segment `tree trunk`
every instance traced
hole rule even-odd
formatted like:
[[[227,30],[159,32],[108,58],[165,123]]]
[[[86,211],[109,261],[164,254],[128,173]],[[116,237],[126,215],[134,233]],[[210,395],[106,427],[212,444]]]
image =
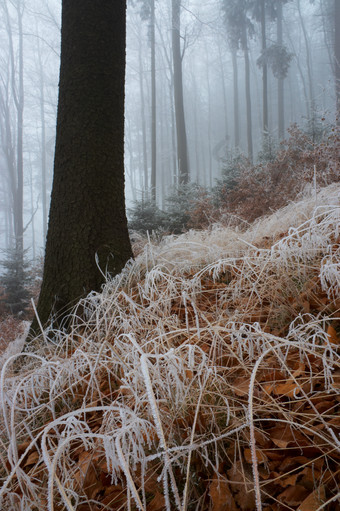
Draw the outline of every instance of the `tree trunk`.
[[[42,324],[46,325],[51,313],[55,313],[57,325],[75,303],[91,291],[99,291],[104,281],[103,272],[114,275],[120,272],[132,254],[127,228],[124,199],[124,90],[125,68],[125,30],[126,2],[114,2],[107,0],[62,0],[62,32],[60,77],[54,174],[47,239],[43,281],[37,309]],[[31,334],[38,331],[38,325],[35,319],[31,328]]]
[[[266,61],[264,60],[262,72],[263,92],[263,132],[264,136],[268,136],[268,67]],[[264,56],[266,52],[266,28],[265,5],[265,0],[261,0],[261,30],[262,48],[262,52]]]
[[[281,76],[278,79],[278,137],[280,141],[284,138],[284,123],[285,125],[284,116],[284,80]],[[280,0],[277,5],[277,43],[281,48],[283,44],[283,26],[282,4]]]
[[[139,44],[139,71],[140,91],[141,111],[142,133],[143,158],[143,186],[144,196],[146,197],[149,191],[148,186],[148,169],[147,152],[146,131],[145,108],[144,83],[143,71],[142,58],[142,48]]]
[[[6,104],[6,116],[7,152],[6,156],[11,184],[13,204],[12,205],[16,255],[23,265],[23,235],[24,231],[23,226],[23,123],[24,101],[24,87],[23,72],[24,68],[23,55],[23,28],[22,24],[23,10],[22,0],[18,0],[15,5],[18,25],[18,62],[16,62],[11,23],[6,2],[4,4],[5,15],[9,42],[10,75],[11,91],[16,111],[16,157],[14,154],[14,144],[12,138],[10,113]]]
[[[334,46],[334,57],[335,79],[336,106],[337,124],[340,127],[340,4],[339,0],[334,0],[334,21],[335,25]]]
[[[303,17],[301,11],[300,0],[298,0],[297,3],[299,17],[304,38],[305,42],[306,50],[307,74],[308,74],[309,96],[309,119],[313,118],[315,106],[314,97],[314,92],[312,72],[311,53],[310,49],[310,45]]]
[[[224,68],[223,63],[221,48],[221,44],[219,42],[218,46],[219,56],[219,62],[221,73],[222,94],[223,100],[224,112],[224,116],[225,136],[226,146],[227,146],[229,138],[228,119],[228,113],[227,96],[225,78],[225,72]]]
[[[150,25],[151,47],[151,197],[154,202],[156,202],[157,179],[156,170],[156,127],[156,82],[155,59],[155,0],[151,0],[150,4],[151,10]]]
[[[239,102],[238,79],[237,53],[234,48],[232,51],[233,81],[233,92],[234,114],[234,130],[235,144],[235,148],[238,149],[240,145],[240,139],[239,116]]]
[[[39,75],[40,79],[39,83],[40,91],[40,109],[41,131],[41,170],[42,184],[41,188],[42,198],[42,206],[43,234],[43,239],[44,245],[46,241],[47,227],[47,182],[46,175],[47,171],[46,164],[46,142],[45,109],[45,105],[44,76],[39,39],[38,37],[38,55]]]
[[[189,181],[189,169],[187,143],[184,108],[182,70],[182,59],[180,41],[180,0],[172,0],[172,47],[173,55],[174,77],[174,87],[175,109],[176,124],[177,146],[178,170],[179,184],[187,184]]]
[[[249,56],[249,52],[248,48],[247,41],[246,29],[244,27],[244,35],[243,33],[244,40],[243,44],[245,64],[245,83],[246,101],[247,123],[247,139],[248,153],[248,157],[251,163],[253,162],[253,151],[252,128],[252,113],[251,104],[250,81],[250,73]]]

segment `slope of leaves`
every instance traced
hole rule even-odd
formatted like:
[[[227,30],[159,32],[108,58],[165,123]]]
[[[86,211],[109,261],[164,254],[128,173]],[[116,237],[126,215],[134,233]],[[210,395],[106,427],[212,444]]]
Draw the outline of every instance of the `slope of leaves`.
[[[164,238],[159,244],[147,243],[137,258],[116,279],[108,281],[102,293],[93,293],[79,305],[86,313],[86,321],[73,312],[73,328],[70,334],[46,330],[30,352],[7,355],[1,373],[0,459],[1,463],[1,510],[65,510],[90,511],[134,509],[144,510],[287,511],[339,510],[340,421],[338,412],[340,387],[339,345],[340,341],[340,186],[334,185],[322,191],[318,197],[290,206],[242,231],[221,228]]]

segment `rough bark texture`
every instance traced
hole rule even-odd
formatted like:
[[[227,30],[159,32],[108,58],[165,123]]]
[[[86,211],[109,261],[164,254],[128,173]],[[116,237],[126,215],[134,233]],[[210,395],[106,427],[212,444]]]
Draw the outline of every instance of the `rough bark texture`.
[[[120,272],[132,254],[127,228],[124,199],[124,90],[125,68],[125,1],[99,0],[62,0],[62,32],[60,77],[54,176],[47,237],[45,263],[42,287],[38,304],[38,314],[44,326],[52,312],[62,316],[80,298],[92,290],[100,290],[104,278],[96,263],[96,253],[101,270],[114,275]],[[31,332],[37,331],[37,324],[34,320]]]
[[[182,60],[180,44],[180,0],[172,0],[172,47],[173,55],[174,77],[174,87],[175,109],[176,123],[177,143],[178,165],[178,172],[179,184],[187,184],[189,180],[189,168],[187,142],[184,108],[183,91],[182,66]]]

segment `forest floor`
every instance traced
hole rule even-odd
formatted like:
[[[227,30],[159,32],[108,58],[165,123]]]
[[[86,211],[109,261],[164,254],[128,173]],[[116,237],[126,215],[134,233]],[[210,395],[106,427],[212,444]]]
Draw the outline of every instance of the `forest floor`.
[[[214,225],[207,231],[191,231],[179,236],[169,236],[158,242],[140,239],[135,260],[105,286],[102,293],[94,293],[80,303],[87,319],[80,319],[74,310],[72,332],[45,331],[30,352],[21,353],[24,336],[11,343],[1,356],[0,420],[1,510],[100,511],[105,510],[256,511],[340,511],[340,364],[340,184],[321,189],[317,197],[306,198],[255,222],[245,230]]]

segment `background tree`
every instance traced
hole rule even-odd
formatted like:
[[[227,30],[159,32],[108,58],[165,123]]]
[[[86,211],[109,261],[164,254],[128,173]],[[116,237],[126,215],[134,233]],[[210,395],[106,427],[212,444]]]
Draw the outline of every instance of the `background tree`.
[[[99,290],[104,280],[103,272],[117,274],[132,255],[128,234],[124,200],[124,89],[125,67],[125,1],[113,4],[111,0],[62,0],[62,33],[60,79],[56,145],[53,183],[43,279],[37,310],[42,324],[46,324],[51,312],[58,314],[58,321],[78,299],[93,290]],[[32,323],[31,332],[37,332],[37,320]]]
[[[23,217],[23,192],[24,176],[23,165],[24,91],[23,20],[24,4],[23,0],[16,0],[9,5],[4,1],[2,7],[7,35],[7,68],[1,72],[0,105],[1,120],[0,125],[3,151],[7,173],[8,187],[11,198],[11,206],[16,259],[24,264],[23,245],[24,228]],[[14,20],[16,20],[16,28],[14,32],[13,28]],[[15,32],[17,32],[17,40],[15,44]],[[10,5],[12,8],[10,13]]]
[[[149,36],[151,63],[151,142],[151,197],[154,202],[156,202],[157,183],[157,154],[156,147],[157,143],[156,110],[156,51],[155,30],[156,26],[155,15],[155,0],[138,0],[141,4],[140,14],[142,19],[149,21]],[[143,87],[142,82],[141,85]]]
[[[177,141],[178,173],[179,184],[187,184],[189,181],[189,166],[187,142],[187,138],[185,118],[184,108],[183,89],[182,62],[183,54],[181,50],[181,37],[180,30],[181,12],[180,14],[181,6],[180,0],[172,0],[172,48],[173,58],[174,80],[174,88],[175,108]]]
[[[251,5],[248,0],[223,0],[222,5],[225,15],[225,20],[228,36],[231,42],[232,48],[240,48],[243,50],[245,63],[245,82],[246,104],[247,128],[247,134],[248,156],[251,162],[253,159],[253,148],[252,125],[251,93],[250,86],[250,74],[249,53],[248,38],[254,34],[254,27],[249,17],[248,12]]]
[[[334,64],[335,72],[334,70],[335,79],[336,101],[337,123],[340,127],[340,3],[338,0],[334,0]]]

